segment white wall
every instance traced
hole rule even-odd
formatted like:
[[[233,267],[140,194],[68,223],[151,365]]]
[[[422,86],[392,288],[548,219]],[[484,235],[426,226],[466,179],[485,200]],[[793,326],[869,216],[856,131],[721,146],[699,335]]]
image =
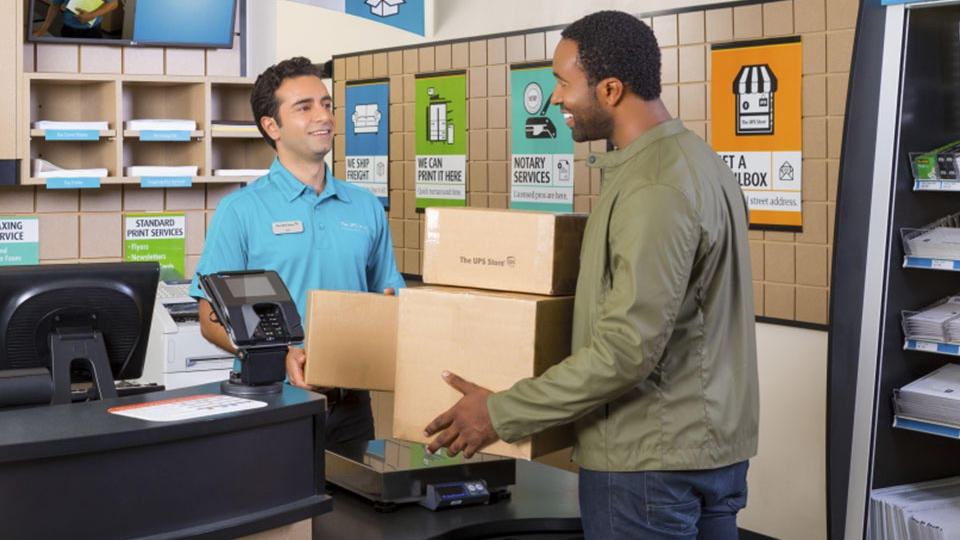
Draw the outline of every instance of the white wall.
[[[778,538],[818,539],[826,536],[825,481],[826,380],[827,332],[763,324],[757,324],[761,397],[760,454],[750,462],[748,507],[740,514],[740,526]],[[569,23],[587,13],[602,9],[619,9],[637,13],[668,10],[685,6],[716,4],[718,0],[676,0],[668,2],[649,0],[466,0],[425,0],[435,28],[432,36],[424,38],[380,24],[347,15],[284,0],[276,0],[276,44],[263,44],[264,51],[274,46],[277,60],[302,54],[316,61],[324,61],[338,54],[504,32]]]

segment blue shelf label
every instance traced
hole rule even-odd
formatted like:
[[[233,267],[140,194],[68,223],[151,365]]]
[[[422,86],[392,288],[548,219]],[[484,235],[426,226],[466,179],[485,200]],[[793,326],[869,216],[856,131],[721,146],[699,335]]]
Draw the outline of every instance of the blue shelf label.
[[[101,178],[97,177],[77,177],[73,178],[67,177],[61,177],[57,178],[46,178],[46,189],[73,189],[100,188]]]
[[[956,344],[930,341],[912,340],[907,340],[906,348],[910,350],[915,350],[956,356],[960,356],[960,345]]]
[[[46,130],[44,134],[45,140],[52,141],[95,141],[99,140],[99,130],[71,129],[53,129],[51,130]]]
[[[192,176],[142,176],[140,184],[142,188],[188,188],[192,186]]]
[[[932,434],[955,438],[960,438],[960,429],[943,425],[915,420],[899,416],[895,416],[894,427],[902,428]]]
[[[184,130],[141,130],[138,138],[142,141],[174,141],[179,142],[190,141],[190,131]]]
[[[904,265],[905,267],[920,268],[926,268],[942,270],[951,270],[955,271],[960,270],[960,261],[948,259],[936,259],[908,256],[906,256]]]

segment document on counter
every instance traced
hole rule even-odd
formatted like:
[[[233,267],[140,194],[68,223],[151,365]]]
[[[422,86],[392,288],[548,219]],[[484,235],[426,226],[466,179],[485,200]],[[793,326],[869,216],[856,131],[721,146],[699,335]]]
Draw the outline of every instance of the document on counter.
[[[266,402],[232,396],[207,394],[184,397],[115,407],[108,409],[110,413],[137,419],[155,422],[165,422],[186,420],[207,417],[234,412],[259,408],[267,406]]]

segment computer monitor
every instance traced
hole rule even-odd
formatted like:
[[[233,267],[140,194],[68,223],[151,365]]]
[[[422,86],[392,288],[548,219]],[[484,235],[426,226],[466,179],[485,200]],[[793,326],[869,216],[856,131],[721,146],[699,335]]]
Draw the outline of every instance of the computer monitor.
[[[0,267],[0,370],[49,369],[54,389],[51,403],[70,403],[70,384],[87,375],[93,379],[101,398],[117,396],[113,380],[137,378],[142,374],[159,274],[159,265],[155,262],[119,262],[111,263],[17,266]]]

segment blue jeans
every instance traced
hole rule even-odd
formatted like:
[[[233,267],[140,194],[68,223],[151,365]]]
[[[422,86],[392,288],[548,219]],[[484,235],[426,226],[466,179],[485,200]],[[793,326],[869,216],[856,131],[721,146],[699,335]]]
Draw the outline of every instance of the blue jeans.
[[[737,540],[736,513],[746,505],[747,491],[746,478],[748,460],[724,467],[710,470],[618,472],[594,471],[580,468],[579,491],[580,509],[586,540],[599,540],[635,538],[650,539],[688,539]]]

